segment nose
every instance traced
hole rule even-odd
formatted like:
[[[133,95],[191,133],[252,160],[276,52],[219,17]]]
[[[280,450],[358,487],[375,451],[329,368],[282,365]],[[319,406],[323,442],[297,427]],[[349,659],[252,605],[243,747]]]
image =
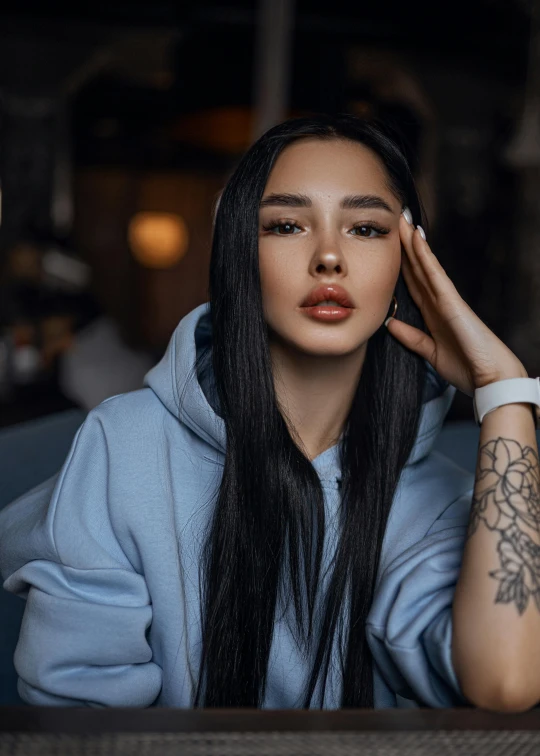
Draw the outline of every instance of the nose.
[[[327,271],[334,271],[340,273],[344,272],[346,264],[344,256],[342,252],[339,240],[336,236],[330,233],[325,233],[319,240],[311,261],[313,270],[319,273]]]

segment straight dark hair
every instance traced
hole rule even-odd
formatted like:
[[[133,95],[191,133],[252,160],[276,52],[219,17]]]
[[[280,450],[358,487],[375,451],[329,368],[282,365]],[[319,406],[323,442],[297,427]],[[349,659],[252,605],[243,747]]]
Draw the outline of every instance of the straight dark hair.
[[[321,568],[325,527],[324,497],[318,473],[292,437],[275,394],[267,328],[263,313],[258,256],[259,204],[275,161],[285,147],[297,139],[348,140],[367,146],[384,164],[392,193],[412,211],[414,223],[426,223],[410,169],[396,140],[384,125],[345,114],[293,118],[269,130],[245,154],[223,191],[215,219],[209,286],[212,332],[212,366],[220,410],[226,429],[226,452],[223,473],[203,547],[200,568],[202,642],[200,668],[192,705],[210,707],[262,707],[276,612],[294,608],[294,636],[311,664],[302,706],[308,709],[319,684],[319,705],[322,709],[332,652],[337,635],[342,682],[341,707],[373,707],[373,668],[364,625],[371,605],[387,519],[401,472],[412,450],[418,429],[426,368],[425,361],[392,338],[383,324],[369,339],[362,372],[340,440],[341,498],[339,536],[326,591],[321,592]],[[400,274],[395,290],[401,319],[426,332],[424,321]]]

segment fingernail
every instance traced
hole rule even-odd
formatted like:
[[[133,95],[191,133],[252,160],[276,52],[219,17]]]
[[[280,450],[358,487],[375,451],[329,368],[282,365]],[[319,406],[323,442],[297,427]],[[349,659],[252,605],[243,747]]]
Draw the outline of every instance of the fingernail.
[[[395,319],[391,316],[387,318],[384,323],[384,324],[387,328],[388,326],[389,321]]]
[[[419,229],[420,234],[425,242],[426,239],[426,235],[423,229],[419,224],[417,227],[418,231]]]
[[[408,207],[405,207],[402,212],[403,215],[408,224],[411,225],[413,221],[412,215],[411,212]]]

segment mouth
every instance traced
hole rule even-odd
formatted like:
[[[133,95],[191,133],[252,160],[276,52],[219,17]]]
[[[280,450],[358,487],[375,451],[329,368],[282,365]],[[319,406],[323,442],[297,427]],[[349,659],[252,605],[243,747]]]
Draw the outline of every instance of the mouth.
[[[314,307],[354,309],[354,304],[346,291],[343,287],[335,285],[327,285],[318,287],[311,292],[302,303],[301,307],[305,308]]]
[[[327,301],[322,301],[315,303],[312,305],[303,305],[306,307],[313,307],[332,308],[336,308],[336,307],[340,308],[351,309],[348,305],[346,305],[330,300],[325,300]]]
[[[300,307],[300,311],[306,316],[317,321],[324,322],[339,322],[347,319],[351,317],[355,310],[353,307],[331,304],[325,304],[324,302],[313,305]]]

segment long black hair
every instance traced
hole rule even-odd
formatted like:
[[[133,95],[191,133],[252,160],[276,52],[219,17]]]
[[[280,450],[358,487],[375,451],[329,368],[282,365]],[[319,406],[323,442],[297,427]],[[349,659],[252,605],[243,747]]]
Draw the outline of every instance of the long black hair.
[[[263,703],[276,611],[293,607],[295,637],[311,665],[302,706],[309,708],[318,685],[321,709],[336,636],[342,677],[341,707],[373,707],[373,665],[365,633],[365,621],[371,605],[385,527],[399,477],[413,447],[418,427],[426,368],[425,361],[394,339],[383,325],[369,339],[361,375],[338,448],[341,473],[339,537],[326,590],[321,593],[321,570],[325,531],[324,497],[319,477],[313,465],[293,439],[276,400],[266,323],[263,314],[258,257],[259,204],[272,168],[281,151],[295,140],[307,138],[352,140],[370,148],[384,163],[392,192],[411,210],[415,224],[426,222],[408,163],[391,132],[382,124],[345,114],[293,118],[267,131],[244,155],[223,191],[216,214],[210,269],[209,291],[212,331],[212,366],[221,415],[226,429],[226,452],[223,473],[202,552],[200,570],[202,641],[200,670],[192,705],[210,707],[260,707]],[[395,291],[401,319],[426,332],[424,321],[400,274]]]

